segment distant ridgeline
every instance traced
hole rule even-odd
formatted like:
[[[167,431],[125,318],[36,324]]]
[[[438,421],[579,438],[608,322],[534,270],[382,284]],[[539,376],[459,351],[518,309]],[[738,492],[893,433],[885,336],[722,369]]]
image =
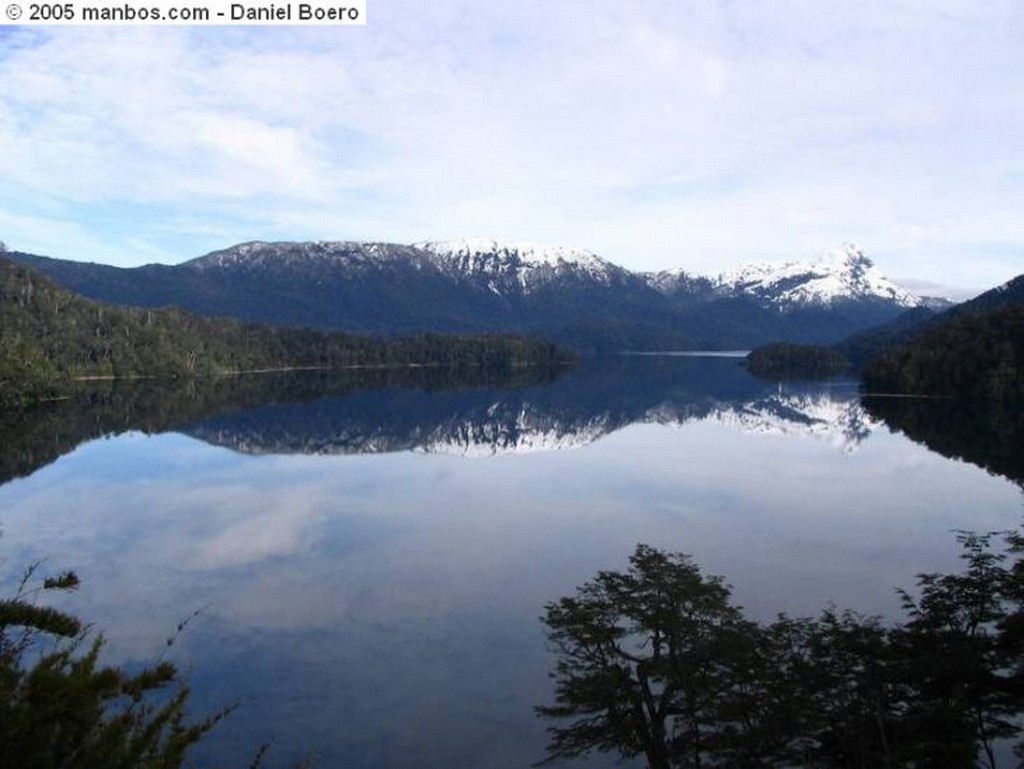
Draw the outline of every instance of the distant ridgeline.
[[[542,337],[586,351],[744,349],[775,340],[828,345],[859,331],[893,319],[910,307],[931,306],[937,301],[913,295],[893,284],[857,249],[849,245],[815,260],[750,265],[728,274],[705,278],[682,271],[634,272],[581,249],[481,239],[410,244],[349,242],[253,242],[241,244],[175,265],[153,264],[127,268],[50,258],[12,251],[8,257],[41,271],[66,288],[98,301],[142,307],[174,306],[209,316],[229,316],[242,321],[376,334],[508,332]]]
[[[917,307],[892,322],[858,334],[832,347],[785,345],[770,345],[753,350],[747,360],[752,373],[765,376],[807,373],[829,374],[832,366],[852,365],[860,369],[865,390],[874,393],[923,395],[996,403],[1005,406],[1024,403],[1024,278],[1024,274],[1006,284],[939,314]]]
[[[390,339],[305,329],[251,325],[232,320],[206,318],[175,309],[145,309],[113,306],[90,300],[62,288],[30,268],[0,257],[0,404],[21,403],[60,396],[82,378],[197,377],[282,368],[336,368],[356,366],[400,367],[414,365],[495,370],[524,365],[555,366],[575,361],[575,353],[547,342],[506,335],[449,336],[430,334]]]

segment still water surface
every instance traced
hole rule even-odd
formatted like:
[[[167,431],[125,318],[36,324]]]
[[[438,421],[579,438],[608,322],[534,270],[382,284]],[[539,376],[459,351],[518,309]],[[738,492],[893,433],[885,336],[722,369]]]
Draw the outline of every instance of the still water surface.
[[[273,767],[312,754],[325,767],[524,767],[544,757],[545,727],[531,709],[552,702],[551,656],[538,618],[546,602],[570,593],[599,569],[624,568],[637,541],[691,554],[706,573],[724,574],[751,618],[814,614],[829,603],[895,618],[899,608],[893,587],[913,585],[915,573],[958,569],[954,529],[998,530],[1021,523],[1021,487],[974,465],[938,455],[866,413],[852,383],[773,385],[749,378],[735,358],[644,358],[592,361],[554,381],[521,381],[508,390],[478,382],[452,391],[432,382],[389,382],[383,389],[286,387],[265,398],[187,395],[188,403],[146,416],[156,398],[121,394],[101,405],[68,404],[63,412],[26,416],[5,434],[6,484],[0,486],[0,566],[8,584],[27,564],[44,559],[49,570],[76,569],[84,586],[61,604],[105,632],[108,661],[149,660],[166,653],[187,672],[198,713],[237,701],[242,706],[205,741],[197,755],[240,767],[261,743],[271,741]],[[167,652],[166,638],[196,608],[202,610]]]

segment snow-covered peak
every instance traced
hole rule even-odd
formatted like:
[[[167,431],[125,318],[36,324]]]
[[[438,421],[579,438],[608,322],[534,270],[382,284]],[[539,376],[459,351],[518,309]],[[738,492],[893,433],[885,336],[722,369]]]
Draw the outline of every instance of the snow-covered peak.
[[[234,267],[259,268],[319,264],[379,263],[397,260],[414,260],[419,254],[414,248],[392,244],[343,241],[276,242],[250,241],[208,254],[185,263],[194,269],[201,270]]]
[[[446,259],[467,259],[475,261],[497,258],[510,258],[517,259],[525,266],[548,266],[555,267],[561,264],[566,264],[604,268],[610,264],[590,251],[571,247],[548,245],[526,242],[505,241],[488,238],[477,237],[440,241],[426,241],[413,244],[415,246]]]
[[[855,245],[847,244],[814,260],[799,260],[776,263],[754,263],[721,275],[717,281],[719,289],[727,293],[748,294],[781,306],[804,305],[830,305],[838,301],[875,299],[913,308],[922,304],[921,298],[903,290],[890,280]]]
[[[524,242],[515,242],[484,238],[466,238],[455,240],[418,242],[412,246],[433,255],[441,268],[454,274],[483,282],[489,290],[499,295],[518,290],[527,291],[556,279],[568,277],[609,284],[615,274],[626,274],[625,270],[584,249]]]
[[[669,295],[681,292],[703,292],[711,290],[714,285],[710,279],[692,274],[681,268],[669,270],[663,270],[655,273],[651,272],[640,273],[640,276],[648,286],[663,294]]]
[[[502,297],[522,296],[540,288],[598,284],[605,288],[645,285],[666,296],[714,297],[753,297],[764,306],[784,310],[805,306],[828,306],[847,301],[871,301],[906,307],[924,306],[928,301],[893,284],[856,246],[847,245],[813,260],[750,264],[712,279],[690,274],[681,269],[652,273],[633,273],[584,249],[486,238],[466,238],[457,240],[421,242],[409,245],[347,241],[273,242],[253,241],[217,251],[186,263],[189,269],[200,271],[223,269],[247,271],[304,271],[318,275],[344,276],[346,269],[358,273],[401,267],[445,275],[450,279]]]

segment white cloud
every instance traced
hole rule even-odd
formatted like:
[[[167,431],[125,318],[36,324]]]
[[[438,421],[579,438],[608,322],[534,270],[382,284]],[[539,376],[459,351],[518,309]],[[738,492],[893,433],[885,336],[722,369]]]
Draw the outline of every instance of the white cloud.
[[[749,258],[812,253],[854,239],[873,254],[922,254],[922,258],[882,268],[964,278],[951,254],[962,249],[989,255],[978,281],[997,282],[1021,270],[1006,248],[1020,236],[1016,215],[1024,188],[1024,88],[1015,74],[1024,67],[1019,41],[1024,23],[1013,3],[916,5],[840,2],[823,11],[818,3],[523,3],[483,5],[447,0],[426,11],[417,4],[388,4],[362,29],[63,28],[6,35],[16,43],[0,53],[0,208],[8,212],[3,238],[15,247],[46,247],[51,254],[83,256],[81,244],[107,259],[123,247],[125,264],[150,254],[175,254],[181,259],[244,237],[417,239],[473,232],[583,245],[632,268],[680,266],[711,272]],[[40,222],[62,218],[77,225],[85,237],[63,248]],[[910,237],[907,221],[924,229]]]

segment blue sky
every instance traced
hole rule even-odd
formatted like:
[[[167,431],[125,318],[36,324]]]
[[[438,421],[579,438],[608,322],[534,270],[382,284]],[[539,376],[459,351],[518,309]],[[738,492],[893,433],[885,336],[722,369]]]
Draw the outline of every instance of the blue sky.
[[[711,274],[749,261],[809,257],[854,241],[889,275],[916,289],[928,283],[964,291],[987,288],[1024,271],[1024,4],[1013,2],[694,0],[512,2],[369,0],[366,27],[0,27],[0,237],[10,248],[121,265],[178,261],[252,238],[411,241],[487,235],[581,247],[634,270],[675,268]]]

